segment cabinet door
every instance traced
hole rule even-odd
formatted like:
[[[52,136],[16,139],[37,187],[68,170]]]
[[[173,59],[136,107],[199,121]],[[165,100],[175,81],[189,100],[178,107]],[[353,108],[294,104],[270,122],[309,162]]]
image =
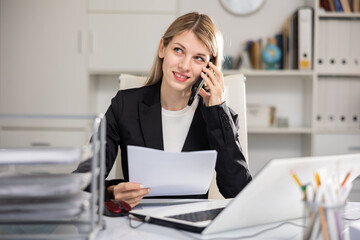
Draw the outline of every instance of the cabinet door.
[[[134,0],[128,1],[130,0],[89,0],[89,10],[92,11],[126,11],[135,12],[133,11],[142,12],[175,12],[177,5],[177,0]]]
[[[90,72],[131,72],[148,71],[157,53],[157,49],[161,38],[167,27],[175,19],[175,14],[148,14],[124,13],[118,14],[96,13],[89,13],[89,19],[90,39],[89,68]]]
[[[314,138],[314,155],[328,155],[345,154],[349,154],[360,153],[360,135],[354,134],[349,135],[347,134],[317,134]]]
[[[0,112],[7,113],[77,114],[82,113],[87,113],[87,91],[86,56],[84,52],[84,34],[86,30],[86,0],[51,0],[1,0],[0,15]]]

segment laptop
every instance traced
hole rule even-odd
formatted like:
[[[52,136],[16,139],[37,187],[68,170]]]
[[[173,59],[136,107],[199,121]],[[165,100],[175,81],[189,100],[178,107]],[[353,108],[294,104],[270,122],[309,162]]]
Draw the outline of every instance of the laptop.
[[[204,235],[253,226],[301,218],[303,214],[302,192],[292,177],[290,173],[292,169],[303,184],[315,182],[314,173],[319,170],[325,168],[339,176],[342,180],[351,169],[350,181],[356,178],[360,172],[360,154],[349,154],[345,155],[341,155],[276,159],[269,161],[245,188],[234,199],[217,200],[213,200],[154,208],[137,209],[130,211],[130,214],[145,222],[171,227],[197,233]],[[200,221],[191,219],[194,215],[200,215]],[[210,212],[214,216],[211,218],[207,216]]]

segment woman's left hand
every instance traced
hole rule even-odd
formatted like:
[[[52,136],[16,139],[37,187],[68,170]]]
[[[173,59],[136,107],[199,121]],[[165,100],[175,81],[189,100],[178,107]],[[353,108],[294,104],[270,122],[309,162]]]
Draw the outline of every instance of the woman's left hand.
[[[200,90],[199,94],[201,95],[205,102],[206,106],[213,106],[221,104],[224,102],[224,83],[223,74],[213,63],[209,62],[209,69],[204,67],[202,71],[201,75],[204,80],[207,87],[209,89],[208,92],[203,89]],[[203,73],[205,72],[206,74]]]

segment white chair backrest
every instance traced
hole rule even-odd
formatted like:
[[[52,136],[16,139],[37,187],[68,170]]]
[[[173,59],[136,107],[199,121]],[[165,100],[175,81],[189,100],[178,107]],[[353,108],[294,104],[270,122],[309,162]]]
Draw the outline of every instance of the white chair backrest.
[[[228,106],[232,108],[239,116],[239,139],[242,149],[244,155],[248,163],[248,144],[247,133],[246,100],[246,90],[245,83],[246,77],[242,74],[235,74],[233,75],[229,75],[224,77],[225,96],[225,100]]]
[[[244,155],[248,163],[248,149],[247,132],[246,111],[245,78],[243,74],[235,74],[233,75],[229,75],[224,77],[225,96],[225,100],[230,107],[238,114],[239,118],[239,139],[242,149]],[[119,76],[120,86],[120,90],[139,87],[143,86],[146,80],[146,76],[136,76],[128,74],[122,74]],[[216,172],[215,174],[210,187],[209,194],[209,198],[213,198],[218,199],[223,198],[218,189],[216,183]],[[118,177],[122,175],[122,171],[120,161],[116,160],[116,171],[115,175]]]
[[[121,74],[119,77],[119,85],[120,90],[128,89],[133,88],[137,88],[143,86],[145,86],[144,85],[146,81],[146,77],[144,76],[138,76],[127,74]]]

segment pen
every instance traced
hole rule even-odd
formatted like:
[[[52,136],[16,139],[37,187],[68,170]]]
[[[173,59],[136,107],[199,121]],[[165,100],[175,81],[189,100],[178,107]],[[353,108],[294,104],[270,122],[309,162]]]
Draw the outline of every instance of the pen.
[[[351,169],[347,174],[341,185],[341,187],[342,189],[348,179],[350,175],[351,171]]]

